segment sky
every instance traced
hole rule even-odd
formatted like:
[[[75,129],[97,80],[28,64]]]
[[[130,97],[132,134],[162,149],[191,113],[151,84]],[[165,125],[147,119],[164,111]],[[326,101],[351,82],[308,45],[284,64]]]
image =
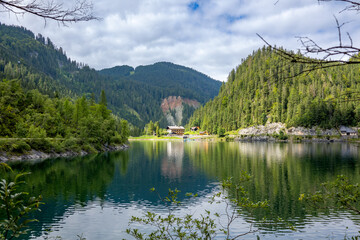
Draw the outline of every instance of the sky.
[[[0,10],[0,22],[7,24],[20,25],[34,32],[50,38],[57,47],[62,47],[68,56],[73,60],[84,63],[98,70],[119,65],[129,65],[135,67],[141,65],[147,65],[162,61],[171,62],[189,67],[201,72],[217,80],[226,81],[230,71],[241,63],[241,61],[254,51],[262,47],[264,43],[256,34],[260,34],[268,43],[297,51],[301,46],[296,37],[299,36],[311,38],[323,46],[331,46],[338,43],[338,35],[334,16],[342,23],[346,23],[343,28],[344,33],[349,32],[354,43],[359,42],[360,38],[360,29],[356,23],[359,17],[356,13],[347,11],[341,12],[345,5],[337,2],[324,2],[319,4],[317,0],[162,0],[98,0],[93,2],[95,15],[102,20],[94,21],[75,23],[64,26],[55,22],[47,21],[31,15],[15,16]]]

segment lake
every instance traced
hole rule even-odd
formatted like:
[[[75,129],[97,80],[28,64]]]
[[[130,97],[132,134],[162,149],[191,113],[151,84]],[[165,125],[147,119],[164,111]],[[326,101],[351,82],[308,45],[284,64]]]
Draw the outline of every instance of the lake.
[[[233,234],[246,233],[251,228],[260,230],[247,235],[240,239],[256,239],[257,234],[262,239],[342,239],[346,236],[359,235],[360,225],[360,217],[344,211],[322,211],[313,208],[298,200],[300,194],[313,191],[323,182],[334,180],[339,173],[348,176],[351,181],[360,183],[360,145],[341,143],[276,143],[196,142],[134,141],[127,151],[100,154],[66,159],[52,159],[30,163],[26,162],[13,163],[12,167],[16,170],[29,171],[33,173],[26,177],[27,189],[33,195],[42,195],[45,204],[41,206],[41,211],[32,215],[40,221],[31,225],[31,231],[24,239],[35,239],[54,238],[59,235],[64,239],[76,239],[77,234],[89,239],[132,239],[125,232],[131,216],[140,216],[147,211],[166,213],[167,209],[154,192],[149,192],[150,188],[155,187],[161,196],[165,196],[170,188],[176,188],[182,191],[178,198],[184,203],[174,213],[181,215],[190,213],[200,215],[205,208],[215,212],[221,212],[226,207],[224,203],[212,205],[208,203],[209,197],[219,190],[219,181],[229,177],[237,178],[243,170],[252,175],[252,179],[246,186],[250,196],[255,201],[268,199],[271,206],[267,209],[251,213],[244,211],[239,219],[232,226]],[[290,230],[281,223],[271,224],[260,221],[264,216],[271,221],[280,217],[285,221],[294,225],[296,231]],[[184,195],[188,192],[199,193],[199,197],[189,199]],[[224,236],[218,235],[219,240]]]

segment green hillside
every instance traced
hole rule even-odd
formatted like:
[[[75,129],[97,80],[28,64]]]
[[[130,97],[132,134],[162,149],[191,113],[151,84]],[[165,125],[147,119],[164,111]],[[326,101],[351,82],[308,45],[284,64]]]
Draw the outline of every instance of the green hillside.
[[[35,36],[32,32],[24,28],[0,24],[0,78],[19,79],[22,87],[25,91],[35,89],[52,97],[56,96],[65,97],[79,97],[84,96],[89,99],[92,95],[96,96],[95,101],[99,100],[101,90],[105,91],[108,102],[108,107],[117,115],[127,120],[135,126],[141,127],[151,120],[160,122],[163,127],[168,123],[160,107],[162,100],[170,96],[178,96],[195,100],[203,104],[218,93],[221,83],[191,69],[169,63],[160,63],[149,66],[142,66],[135,69],[128,66],[117,67],[103,70],[99,72],[82,63],[79,63],[68,58],[62,48],[54,45],[51,40],[40,35]]]
[[[75,100],[67,98],[50,98],[36,90],[31,90],[24,92],[17,80],[9,80],[3,79],[0,83],[0,151],[23,153],[32,149],[41,150],[47,152],[55,151],[60,152],[68,150],[73,150],[78,151],[83,150],[94,152],[109,144],[118,144],[127,142],[128,132],[128,126],[127,121],[118,118],[110,114],[112,112],[106,108],[106,99],[103,93],[102,101],[97,105],[93,99],[87,100],[84,96]],[[51,143],[48,138],[52,139]]]
[[[269,48],[263,48],[249,56],[235,69],[229,75],[228,80],[221,88],[218,96],[196,111],[190,119],[189,126],[199,126],[215,134],[220,126],[228,130],[234,130],[252,125],[259,125],[271,122],[282,122],[289,126],[319,126],[324,128],[337,127],[341,125],[355,126],[360,124],[360,106],[359,102],[360,84],[360,65],[346,66],[313,71],[308,74],[303,74],[297,77],[293,77],[305,67],[300,64],[292,64],[285,61]]]
[[[134,72],[134,68],[130,66],[124,65],[122,66],[117,66],[110,68],[103,69],[99,71],[99,74],[105,76],[117,78],[120,78],[129,76]]]
[[[127,77],[126,79],[157,87],[161,89],[162,94],[164,97],[173,96],[180,96],[186,98],[194,99],[202,103],[204,103],[218,94],[219,89],[221,85],[221,81],[216,81],[205,75],[190,68],[167,62],[159,62],[152,65],[143,66],[139,66],[134,69],[134,68],[127,66],[119,66],[99,71],[100,74],[104,76],[112,77],[116,79]]]

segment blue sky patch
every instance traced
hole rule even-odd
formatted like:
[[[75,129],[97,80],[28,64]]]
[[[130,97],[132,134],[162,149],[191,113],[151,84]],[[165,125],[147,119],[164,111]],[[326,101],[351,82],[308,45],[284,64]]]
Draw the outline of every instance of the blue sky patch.
[[[229,15],[225,15],[225,17],[227,21],[227,22],[232,23],[237,22],[235,21],[241,20],[246,18],[246,15],[234,16]]]
[[[195,11],[200,7],[198,3],[196,2],[192,2],[187,6],[193,11]]]

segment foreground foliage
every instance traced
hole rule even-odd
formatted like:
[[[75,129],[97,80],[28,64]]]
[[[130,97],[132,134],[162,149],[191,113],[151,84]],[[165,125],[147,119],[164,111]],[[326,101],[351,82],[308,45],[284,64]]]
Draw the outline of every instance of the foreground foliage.
[[[320,189],[314,193],[301,194],[299,200],[305,201],[312,205],[318,209],[327,209],[338,208],[347,210],[355,214],[360,215],[360,201],[359,203],[360,195],[360,184],[352,184],[347,177],[343,175],[339,175],[335,181],[330,182],[326,182],[322,184]]]
[[[131,228],[127,229],[127,233],[137,239],[213,239],[220,234],[227,239],[237,239],[247,234],[256,232],[258,230],[253,228],[253,222],[249,223],[249,231],[238,234],[233,234],[232,224],[239,218],[242,211],[246,211],[250,212],[256,209],[265,208],[269,205],[267,201],[254,202],[249,199],[248,193],[243,186],[244,183],[250,180],[250,176],[243,172],[238,183],[231,179],[224,180],[221,186],[221,190],[211,196],[208,203],[215,204],[225,203],[226,206],[223,213],[213,213],[207,210],[200,214],[200,216],[196,216],[192,213],[182,216],[176,214],[176,210],[183,204],[178,199],[178,194],[181,192],[177,189],[173,190],[169,189],[168,196],[163,197],[153,188],[150,190],[157,193],[160,201],[164,202],[168,208],[168,214],[164,215],[151,212],[145,213],[143,217],[132,217],[130,224],[139,224],[153,227],[154,231],[147,234],[136,228]],[[197,197],[197,194],[187,193],[187,197]]]
[[[301,194],[299,198],[300,201],[304,201],[315,208],[326,211],[330,211],[334,209],[342,209],[350,212],[356,215],[360,215],[360,186],[358,183],[352,184],[348,178],[343,175],[339,175],[334,181],[322,183],[321,188],[314,193]],[[360,240],[360,230],[359,235],[350,237],[345,236],[344,240],[345,239],[354,240]]]
[[[21,235],[26,234],[29,229],[27,228],[29,223],[38,220],[29,218],[29,214],[34,211],[38,210],[41,203],[41,196],[37,197],[29,196],[29,193],[19,191],[18,188],[26,182],[20,180],[21,178],[30,173],[17,173],[11,181],[7,181],[6,179],[1,179],[0,182],[0,239],[8,240],[19,237]],[[1,166],[0,173],[4,169],[9,171],[13,170],[7,165],[1,162],[0,168]]]

